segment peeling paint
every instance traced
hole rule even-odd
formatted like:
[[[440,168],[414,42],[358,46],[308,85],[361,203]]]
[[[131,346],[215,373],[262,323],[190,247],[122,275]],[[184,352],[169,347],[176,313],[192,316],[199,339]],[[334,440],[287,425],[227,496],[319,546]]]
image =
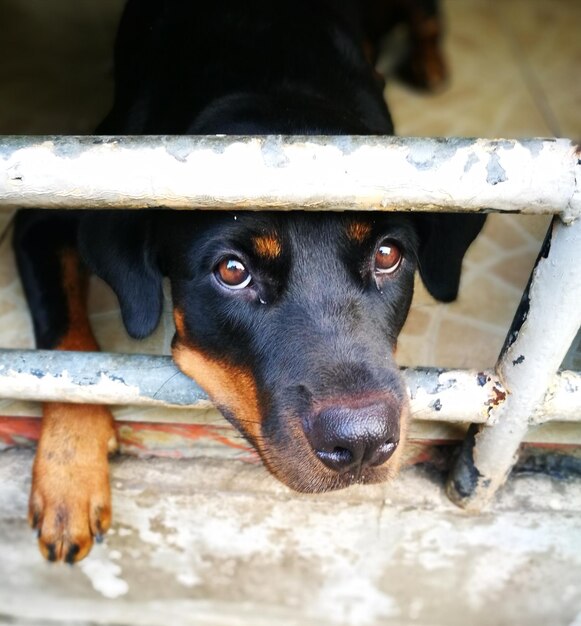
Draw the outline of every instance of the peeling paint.
[[[490,380],[490,377],[486,374],[482,372],[479,372],[477,376],[477,384],[482,387],[483,386]]]
[[[464,168],[464,172],[466,173],[470,171],[474,165],[478,163],[479,159],[475,154],[471,153],[468,157],[465,164]]]
[[[492,153],[489,158],[487,166],[487,182],[492,185],[496,185],[503,182],[507,181],[508,179],[505,169],[502,166],[498,154]]]
[[[164,147],[168,154],[181,163],[187,163],[188,158],[191,154],[192,148],[191,142],[185,136],[181,141],[177,139],[171,142],[163,141]]]
[[[498,406],[505,401],[507,394],[504,390],[496,386],[495,385],[492,389],[494,396],[489,403],[494,406]]]
[[[459,149],[465,146],[469,140],[458,138],[436,138],[431,140],[418,138],[414,138],[414,141],[409,143],[409,151],[406,160],[418,170],[427,170],[432,168],[436,168],[442,163],[453,157]]]
[[[281,142],[279,137],[265,137],[261,145],[261,153],[264,164],[268,167],[279,168],[286,168],[290,163],[290,158],[281,148]]]
[[[513,150],[516,144],[515,140],[499,139],[497,140],[491,140],[490,145],[497,149],[501,148],[505,150]]]

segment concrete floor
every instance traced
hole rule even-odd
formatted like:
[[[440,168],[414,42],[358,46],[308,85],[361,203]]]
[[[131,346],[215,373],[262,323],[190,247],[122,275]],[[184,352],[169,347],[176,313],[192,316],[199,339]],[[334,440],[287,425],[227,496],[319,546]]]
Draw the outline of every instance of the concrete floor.
[[[260,465],[212,460],[118,459],[112,467],[116,524],[103,545],[96,546],[91,556],[75,567],[43,563],[25,521],[31,459],[30,450],[6,450],[0,457],[0,623],[31,625],[67,624],[261,626],[353,625],[490,626],[581,626],[581,482],[552,479],[543,475],[513,477],[490,512],[470,517],[447,501],[438,474],[420,466],[405,470],[395,483],[314,496],[297,496],[270,477]]]
[[[32,456],[30,449],[0,451],[0,624],[39,625],[292,625],[549,626],[581,626],[581,482],[538,475],[513,475],[490,511],[470,517],[446,500],[442,474],[424,467],[408,468],[390,485],[354,488],[329,495],[302,496],[289,492],[260,466],[231,459],[201,458],[180,460],[117,458],[112,467],[115,524],[105,543],[95,547],[90,557],[75,567],[50,565],[41,560],[25,520]],[[453,82],[448,91],[427,99],[391,83],[386,93],[400,134],[498,136],[579,135],[581,98],[579,21],[581,5],[575,0],[450,0],[445,3],[449,24],[447,42]],[[111,96],[111,47],[122,0],[0,0],[0,133],[89,133],[107,110]],[[494,216],[468,264],[464,288],[497,296],[498,303],[468,310],[469,297],[448,308],[417,298],[401,348],[404,362],[458,366],[492,365],[521,292],[545,226],[511,216]],[[30,335],[21,292],[8,261],[0,266],[0,334],[3,346],[26,347]],[[102,332],[111,338],[119,319],[112,319]],[[483,285],[482,275],[495,274],[494,289]],[[102,305],[96,311],[103,318],[111,312]],[[119,350],[130,350],[120,337]],[[1,414],[13,415],[3,403]]]

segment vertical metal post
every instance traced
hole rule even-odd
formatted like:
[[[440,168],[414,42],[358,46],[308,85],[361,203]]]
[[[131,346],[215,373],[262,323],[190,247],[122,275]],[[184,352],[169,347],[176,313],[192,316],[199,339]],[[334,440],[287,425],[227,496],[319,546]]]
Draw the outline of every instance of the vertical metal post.
[[[518,448],[543,401],[551,380],[558,369],[581,324],[581,219],[566,226],[555,216],[549,230],[497,363],[496,371],[506,391],[506,396],[490,407],[488,422],[484,425],[471,427],[448,483],[448,494],[453,501],[468,510],[479,511],[486,505],[505,481],[517,458]]]

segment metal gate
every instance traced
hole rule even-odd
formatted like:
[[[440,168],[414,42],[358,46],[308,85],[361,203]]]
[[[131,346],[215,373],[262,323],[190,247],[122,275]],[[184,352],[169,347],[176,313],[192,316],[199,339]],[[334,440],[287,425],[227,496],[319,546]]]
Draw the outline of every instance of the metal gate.
[[[426,369],[404,369],[414,419],[472,423],[447,486],[450,497],[463,507],[479,511],[504,482],[514,464],[520,444],[530,427],[549,421],[581,422],[581,373],[558,369],[581,324],[581,147],[566,139],[499,140],[329,136],[325,137],[86,137],[4,137],[0,144],[0,207],[140,209],[146,207],[174,209],[264,209],[500,212],[555,215],[494,370],[488,371]],[[169,357],[10,350],[0,351],[0,398],[118,404],[208,407],[208,400],[195,383],[177,371]]]

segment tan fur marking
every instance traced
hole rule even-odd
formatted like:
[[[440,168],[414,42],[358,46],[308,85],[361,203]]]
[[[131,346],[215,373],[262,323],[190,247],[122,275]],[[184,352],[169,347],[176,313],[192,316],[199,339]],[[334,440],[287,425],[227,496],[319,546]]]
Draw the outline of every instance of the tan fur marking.
[[[347,236],[352,240],[360,244],[364,242],[366,238],[370,236],[371,230],[371,226],[366,223],[357,221],[353,221],[348,224],[347,229]]]
[[[269,259],[274,259],[280,256],[282,249],[281,241],[273,234],[268,235],[263,235],[253,238],[253,244],[255,252],[260,256]]]
[[[252,443],[260,449],[261,412],[259,408],[257,388],[253,376],[249,371],[231,364],[213,359],[205,355],[199,350],[178,341],[173,347],[173,359],[182,371],[197,382],[217,406],[226,410],[234,416],[239,427]]]
[[[174,321],[178,337],[184,339],[187,335],[185,325],[184,315],[182,311],[178,308],[174,308],[173,313]]]
[[[62,350],[91,351],[98,351],[98,346],[90,326],[87,309],[88,275],[81,265],[78,253],[72,250],[66,250],[61,253],[62,280],[67,300],[68,315],[69,319],[67,332],[55,348]]]

